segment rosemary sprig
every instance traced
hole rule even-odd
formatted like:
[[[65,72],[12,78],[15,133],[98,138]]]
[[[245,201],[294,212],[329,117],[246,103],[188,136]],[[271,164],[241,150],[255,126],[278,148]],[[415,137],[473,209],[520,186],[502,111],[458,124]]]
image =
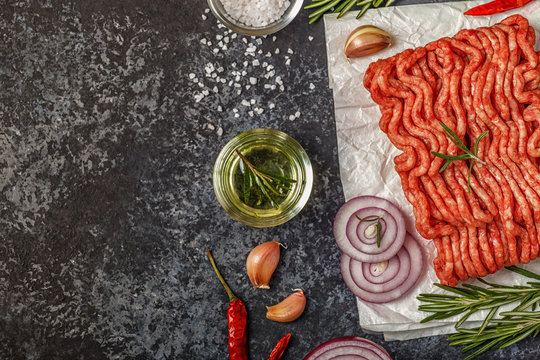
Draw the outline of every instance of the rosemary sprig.
[[[250,195],[254,187],[259,196],[258,205],[262,204],[262,196],[266,197],[270,203],[275,208],[280,207],[273,197],[285,197],[291,188],[291,184],[296,183],[296,180],[279,175],[270,173],[256,167],[237,149],[235,149],[243,164],[243,194],[245,203],[249,205]]]
[[[449,336],[450,345],[459,346],[464,346],[463,351],[467,352],[476,349],[464,359],[469,360],[491,349],[504,348],[522,340],[531,335],[535,337],[540,333],[540,311],[535,311],[536,307],[540,302],[540,282],[528,282],[524,285],[509,286],[490,283],[481,279],[477,279],[489,287],[482,287],[464,283],[462,287],[451,287],[443,285],[433,284],[453,294],[420,294],[416,299],[427,304],[419,305],[418,310],[432,313],[420,322],[427,322],[433,320],[449,318],[460,314],[464,314],[456,323],[455,327],[458,333]],[[479,310],[489,310],[481,325],[471,329],[461,327],[466,319]],[[507,269],[522,275],[536,280],[540,280],[540,275],[511,265]],[[513,303],[517,304],[509,311],[499,312],[500,307]]]
[[[309,25],[315,22],[327,12],[337,13],[338,14],[337,18],[341,18],[346,14],[354,7],[359,7],[360,9],[356,17],[358,19],[371,7],[377,8],[382,4],[384,0],[312,0],[312,3],[304,7],[304,9],[318,9],[309,14]],[[386,0],[385,7],[390,5],[396,1],[394,0]]]
[[[478,148],[480,140],[486,136],[489,132],[489,129],[480,134],[476,140],[472,151],[468,149],[461,139],[447,126],[441,122],[438,123],[442,126],[444,132],[455,145],[464,152],[464,154],[453,156],[455,155],[449,155],[443,154],[433,151],[431,151],[432,154],[440,158],[447,160],[444,165],[440,168],[439,173],[443,172],[454,160],[466,160],[470,159],[468,175],[467,182],[467,190],[470,194],[470,179],[474,162],[477,161],[483,164],[487,164],[478,157]]]
[[[376,226],[377,235],[376,233],[377,239],[377,247],[380,248],[381,242],[381,225],[380,221],[382,218],[382,216],[376,217],[378,218],[369,219],[365,219],[360,217],[356,214],[354,214],[357,219],[361,222],[370,222],[377,221]]]

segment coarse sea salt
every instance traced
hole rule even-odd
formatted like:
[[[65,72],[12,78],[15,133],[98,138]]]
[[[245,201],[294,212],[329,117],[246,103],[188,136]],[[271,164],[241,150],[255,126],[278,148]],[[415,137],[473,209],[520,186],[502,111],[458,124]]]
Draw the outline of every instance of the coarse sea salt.
[[[290,7],[290,1],[286,0],[220,0],[223,6],[228,15],[240,22],[250,26],[255,26],[257,27],[266,26],[280,19],[288,8]]]
[[[199,39],[205,54],[213,56],[195,71],[184,74],[197,90],[193,91],[193,98],[196,103],[200,103],[215,109],[224,116],[231,116],[235,118],[255,117],[270,112],[277,107],[276,103],[265,101],[265,96],[253,96],[263,89],[274,99],[279,99],[279,93],[285,92],[285,83],[278,64],[284,64],[289,65],[296,52],[289,48],[284,48],[281,52],[278,48],[264,53],[262,49],[266,38],[272,42],[276,41],[276,37],[264,36],[259,37],[238,35],[225,27],[217,25],[222,31],[211,38],[216,44],[212,45],[210,38]],[[241,60],[230,63],[224,62],[221,53],[228,49],[228,44],[245,57]],[[293,121],[302,116],[300,110],[286,116],[285,119]],[[208,129],[213,130],[220,136],[223,131],[217,124],[214,129],[208,125]],[[315,89],[314,85],[309,82],[309,89]],[[244,99],[240,96],[245,93]]]

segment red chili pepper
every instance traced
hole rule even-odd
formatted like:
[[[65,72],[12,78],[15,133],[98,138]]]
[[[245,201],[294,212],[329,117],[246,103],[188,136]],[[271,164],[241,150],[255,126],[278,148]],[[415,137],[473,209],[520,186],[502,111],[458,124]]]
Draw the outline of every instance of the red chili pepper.
[[[494,14],[502,12],[521,7],[533,0],[495,0],[488,3],[474,7],[463,14],[472,16],[489,15]]]
[[[268,359],[269,360],[279,360],[282,356],[288,344],[291,334],[289,333],[281,339],[280,340],[276,345],[272,351]]]
[[[229,297],[230,302],[228,307],[227,314],[229,333],[228,343],[230,360],[248,360],[247,337],[247,313],[246,308],[241,299],[238,298],[232,291],[219,271],[210,250],[207,250],[207,254],[209,258],[213,268],[226,291]]]

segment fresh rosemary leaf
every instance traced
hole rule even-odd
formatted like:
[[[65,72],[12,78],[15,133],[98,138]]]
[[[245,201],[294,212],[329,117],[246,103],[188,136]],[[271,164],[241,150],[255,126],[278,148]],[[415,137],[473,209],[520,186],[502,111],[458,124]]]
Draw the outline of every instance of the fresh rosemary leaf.
[[[377,237],[377,247],[380,248],[381,244],[381,224],[379,220],[376,225]]]
[[[489,132],[487,129],[486,131],[485,131],[479,135],[474,144],[473,151],[474,155],[477,156],[479,143],[482,138],[486,136]]]
[[[334,0],[322,0],[318,1],[316,0],[312,0],[313,2],[314,3],[304,6],[304,9],[309,9],[316,8],[328,3],[329,2]]]
[[[437,284],[437,286],[450,292],[456,293],[460,296],[443,297],[439,294],[420,294],[416,299],[427,304],[420,304],[417,309],[433,313],[421,321],[425,322],[450,317],[460,312],[466,312],[455,325],[457,333],[448,337],[451,346],[464,346],[463,352],[474,351],[465,358],[470,360],[491,349],[507,347],[520,341],[530,336],[537,336],[540,332],[540,312],[536,310],[536,305],[540,303],[540,289],[530,284],[510,286],[495,284],[479,279],[487,288],[469,284],[463,284],[463,288],[453,288]],[[463,328],[466,319],[479,310],[489,310],[480,326],[471,329]],[[536,279],[539,275],[513,266],[510,270],[527,277]],[[501,307],[513,303],[517,303],[512,311],[500,311]]]
[[[358,19],[362,17],[365,13],[371,6],[371,2],[365,3],[358,13],[356,17],[356,19]]]
[[[344,1],[337,7],[333,10],[333,13],[341,13],[344,8],[350,5],[351,7],[355,4],[356,0],[347,0],[345,1]],[[339,18],[340,18],[339,14],[338,17]]]
[[[486,163],[477,156],[478,147],[479,141],[483,138],[488,134],[487,130],[477,137],[474,146],[474,153],[469,150],[463,142],[448,126],[441,122],[438,123],[443,127],[443,131],[452,142],[460,149],[464,152],[464,154],[458,155],[449,155],[431,151],[433,155],[448,161],[440,168],[439,173],[443,171],[450,165],[451,161],[456,160],[470,160],[468,169],[467,184],[467,192],[470,193],[470,182],[473,165],[475,161],[485,164]]]
[[[500,348],[504,348],[514,344],[524,339],[534,332],[536,329],[540,328],[540,323],[537,323],[535,326],[531,326],[530,328],[523,332],[519,335],[515,337],[513,337],[508,341],[501,345],[500,344]]]
[[[458,155],[457,156],[453,155],[449,155],[440,153],[434,151],[430,152],[434,155],[443,159],[452,160],[466,160],[470,158],[470,155],[466,154]]]
[[[339,11],[339,15],[337,17],[338,19],[344,16],[355,4],[356,0],[351,0],[347,3],[346,1],[345,3],[346,5]]]
[[[512,265],[505,268],[511,271],[515,272],[523,276],[531,278],[538,280],[540,280],[540,275],[534,273],[524,269],[520,268],[516,266]]]
[[[356,214],[353,215],[360,221],[363,222],[372,222],[377,221],[376,228],[377,243],[377,247],[380,248],[381,242],[381,226],[380,221],[382,217],[383,216],[380,216],[376,218],[369,219],[365,219],[360,217]]]
[[[538,302],[540,302],[540,294],[530,293],[524,297],[519,305],[515,307],[512,311],[521,311],[526,309],[530,307]]]
[[[463,289],[464,288],[451,287],[446,285],[434,284],[436,286],[445,290],[456,293],[456,294],[471,298],[474,298],[474,294],[471,290]]]
[[[493,348],[497,347],[497,344],[501,342],[500,341],[499,339],[495,339],[485,345],[481,348],[476,351],[472,354],[468,355],[464,360],[471,360],[480,355],[484,353]],[[473,348],[476,347],[475,345]]]
[[[360,217],[356,214],[354,214],[357,219],[362,222],[371,222],[380,220],[380,217],[369,219],[362,218]]]
[[[450,159],[446,161],[444,165],[440,168],[439,173],[441,173],[452,163],[453,159]]]
[[[496,306],[491,309],[488,314],[483,321],[479,329],[478,330],[478,334],[481,334],[487,326],[491,320],[497,312],[499,308],[499,306]]]

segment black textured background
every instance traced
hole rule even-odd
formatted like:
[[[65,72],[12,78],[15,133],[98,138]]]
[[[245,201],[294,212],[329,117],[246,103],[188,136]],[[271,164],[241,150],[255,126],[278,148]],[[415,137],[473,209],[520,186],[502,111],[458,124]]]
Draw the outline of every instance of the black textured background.
[[[336,336],[361,335],[382,344],[395,359],[460,359],[460,349],[449,347],[444,336],[403,342],[384,342],[381,336],[363,334],[358,324],[355,299],[342,282],[338,265],[339,252],[332,235],[333,216],[344,201],[339,176],[332,94],[328,87],[323,22],[308,26],[305,10],[284,30],[259,42],[243,35],[231,40],[224,51],[217,38],[231,35],[215,21],[204,0],[174,1],[155,0],[108,1],[0,0],[0,359],[226,359],[227,355],[225,314],[228,300],[206,258],[205,250],[210,248],[233,289],[247,304],[249,315],[249,344],[251,359],[266,359],[276,341],[290,331],[293,335],[284,359],[301,359],[318,344]],[[290,222],[275,228],[254,229],[229,219],[214,197],[211,178],[213,163],[222,146],[237,133],[257,127],[279,128],[297,139],[309,154],[315,173],[314,189],[306,208]],[[250,248],[269,239],[287,243],[269,291],[253,290],[243,267]],[[288,325],[265,320],[265,305],[275,304],[299,286],[305,290],[309,301],[303,317]],[[482,359],[536,359],[540,350],[539,339],[528,339],[510,348],[485,355]],[[266,79],[260,66],[251,65],[254,58],[274,66],[275,74]],[[227,83],[206,76],[205,65],[224,68],[218,73]],[[249,42],[258,49],[254,57],[244,55]],[[229,81],[241,84],[242,94],[238,95]],[[256,106],[265,110],[251,117],[249,110]],[[246,90],[250,75],[260,81]],[[250,108],[240,104],[243,99],[256,101]],[[239,69],[247,72],[237,80],[234,72]],[[198,102],[202,89],[211,91]],[[265,88],[263,83],[274,84],[276,89]],[[206,84],[201,89],[193,77]],[[277,75],[285,88],[280,92]],[[398,0],[399,5],[413,2]]]

